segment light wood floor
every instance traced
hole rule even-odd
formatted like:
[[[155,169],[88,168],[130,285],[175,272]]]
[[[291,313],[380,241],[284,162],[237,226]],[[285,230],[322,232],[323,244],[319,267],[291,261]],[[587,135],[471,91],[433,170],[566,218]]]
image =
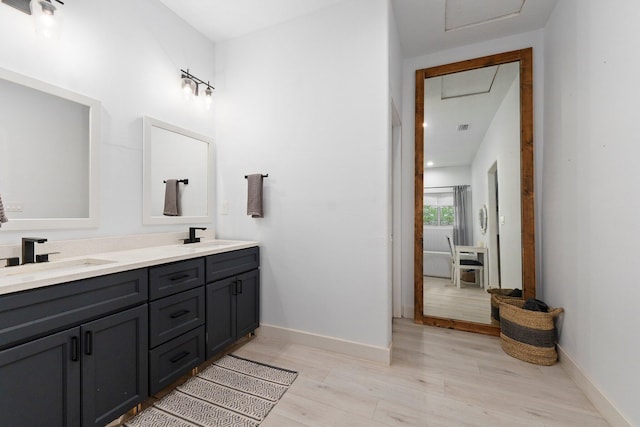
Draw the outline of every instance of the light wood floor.
[[[559,365],[545,367],[529,364],[510,357],[501,350],[499,338],[465,332],[418,325],[407,319],[395,319],[393,326],[393,360],[390,366],[372,363],[300,345],[286,343],[258,336],[233,352],[237,355],[299,372],[298,378],[263,422],[260,427],[318,426],[325,427],[444,426],[448,427],[467,426],[568,426],[604,426],[608,425]]]
[[[461,282],[461,288],[459,289],[447,278],[442,278],[423,276],[423,285],[424,315],[449,318],[487,324],[491,324],[492,320],[490,314],[490,294],[473,283]]]

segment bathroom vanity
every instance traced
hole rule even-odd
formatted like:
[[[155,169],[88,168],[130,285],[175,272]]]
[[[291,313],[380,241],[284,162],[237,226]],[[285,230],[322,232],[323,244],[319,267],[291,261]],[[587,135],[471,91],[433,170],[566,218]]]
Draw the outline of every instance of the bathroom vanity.
[[[108,253],[90,258],[53,262],[46,266],[29,266],[14,273],[8,269],[0,274],[0,411],[3,425],[20,426],[103,426],[175,381],[259,326],[259,248],[255,242],[229,242],[218,244],[206,243],[199,245],[177,245]]]

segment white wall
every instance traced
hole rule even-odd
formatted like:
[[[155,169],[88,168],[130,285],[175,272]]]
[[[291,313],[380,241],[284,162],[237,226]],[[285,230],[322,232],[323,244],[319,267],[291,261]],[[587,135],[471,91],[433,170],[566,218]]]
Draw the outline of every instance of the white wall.
[[[424,168],[424,188],[441,187],[446,187],[462,185],[471,185],[471,170],[470,166],[450,166],[452,167]]]
[[[217,216],[217,232],[221,238],[255,239],[261,242],[262,323],[387,348],[391,338],[390,324],[388,247],[389,87],[388,20],[386,0],[350,0],[318,12],[248,36],[216,45],[217,104],[218,202],[228,201],[229,214]],[[266,173],[264,219],[254,219],[246,215],[246,181],[243,176],[248,173]]]
[[[640,66],[640,32],[637,25],[640,3],[631,0],[608,3],[595,0],[564,0],[559,2],[545,30],[545,139],[543,189],[542,289],[545,300],[551,305],[565,307],[560,339],[561,347],[632,425],[640,425],[640,408],[638,401],[640,346],[636,327],[640,322],[640,288],[637,284],[636,264],[637,242],[640,235],[638,185],[640,181],[640,135],[637,130],[638,112],[637,70]]]
[[[481,233],[478,219],[478,213],[483,204],[491,207],[489,195],[490,189],[488,173],[492,166],[497,162],[499,199],[498,203],[499,215],[504,218],[504,224],[499,224],[500,242],[500,271],[501,283],[507,288],[522,288],[521,192],[520,179],[520,114],[519,79],[516,78],[507,92],[490,125],[472,163],[472,182],[471,187],[473,191],[472,207],[473,219],[473,242],[482,241],[488,248],[490,252],[497,249],[489,237],[494,226],[495,212],[488,210],[488,228],[485,234]],[[491,285],[497,284],[497,263],[489,269]]]
[[[142,115],[148,115],[211,137],[214,132],[213,113],[183,99],[180,88],[180,68],[188,68],[198,77],[215,81],[213,44],[155,0],[113,0],[109,1],[86,0],[69,2],[64,5],[65,18],[61,40],[47,40],[35,34],[30,16],[0,3],[0,67],[8,69],[102,101],[101,194],[101,226],[95,230],[36,231],[37,235],[54,240],[125,234],[183,230],[184,226],[142,226]],[[24,233],[7,231],[0,232],[0,244],[17,244]]]
[[[543,29],[485,42],[469,45],[424,56],[406,59],[403,66],[403,157],[403,187],[402,206],[403,212],[407,213],[406,223],[412,225],[414,213],[414,131],[415,70],[493,54],[530,47],[533,47],[534,65],[534,147],[536,166],[536,200],[539,200],[542,158],[542,123],[543,86],[544,80]],[[403,274],[403,314],[413,313],[414,286],[413,279],[413,228],[403,235],[403,254],[409,253],[411,258],[403,257],[403,268],[411,274]],[[540,234],[540,215],[536,214],[536,234]],[[536,212],[539,212],[540,206],[536,205]],[[538,253],[541,248],[536,247]]]

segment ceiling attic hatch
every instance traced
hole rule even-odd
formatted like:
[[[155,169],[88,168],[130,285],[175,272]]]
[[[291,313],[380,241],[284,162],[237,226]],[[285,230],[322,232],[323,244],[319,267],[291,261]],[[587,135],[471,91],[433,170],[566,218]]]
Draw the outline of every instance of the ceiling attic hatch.
[[[488,93],[490,93],[498,72],[499,66],[492,66],[483,68],[450,74],[446,75],[442,77],[441,95],[441,100]]]
[[[445,11],[445,31],[457,30],[517,16],[521,13],[523,7],[526,0],[446,0]]]

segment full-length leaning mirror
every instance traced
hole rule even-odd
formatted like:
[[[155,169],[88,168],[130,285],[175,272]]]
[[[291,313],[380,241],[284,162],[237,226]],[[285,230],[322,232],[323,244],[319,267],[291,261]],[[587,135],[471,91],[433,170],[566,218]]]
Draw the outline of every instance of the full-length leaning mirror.
[[[213,221],[214,190],[215,186],[213,180],[213,142],[211,138],[150,117],[143,117],[144,131],[143,153],[144,157],[143,172],[144,176],[143,195],[143,224],[179,224],[208,223]]]
[[[513,288],[521,291],[522,298],[535,297],[535,280],[533,128],[532,76],[532,49],[529,48],[416,71],[415,188],[415,321],[420,323],[490,334],[499,334],[499,323],[491,317],[491,292],[509,293]]]
[[[97,227],[99,220],[99,191],[100,103],[93,99],[5,69],[0,69],[0,195],[8,222],[2,224],[1,230],[28,230]]]

